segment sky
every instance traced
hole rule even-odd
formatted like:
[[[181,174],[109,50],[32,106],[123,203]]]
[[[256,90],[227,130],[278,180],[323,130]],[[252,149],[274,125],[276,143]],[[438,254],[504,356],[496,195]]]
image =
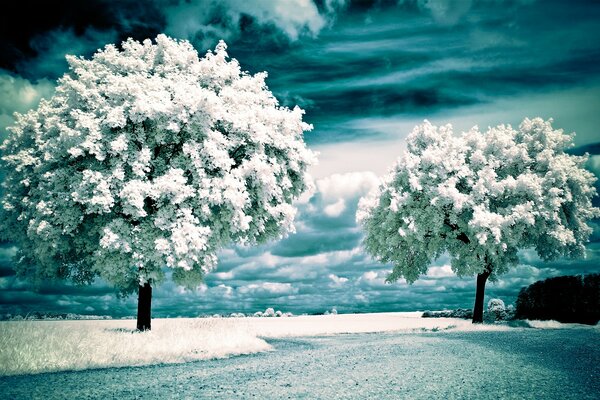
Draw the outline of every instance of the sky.
[[[283,105],[302,107],[314,129],[304,135],[308,146],[319,153],[319,164],[310,169],[315,188],[297,200],[296,235],[258,247],[230,247],[220,251],[218,267],[197,290],[186,290],[168,281],[154,290],[153,315],[159,317],[259,311],[269,307],[295,313],[319,313],[335,308],[340,312],[380,312],[473,307],[475,277],[458,278],[452,273],[447,256],[434,261],[428,272],[413,284],[383,282],[391,267],[371,259],[361,248],[362,234],[354,219],[358,200],[379,184],[378,180],[404,151],[404,140],[415,125],[427,119],[436,124],[452,123],[457,133],[478,124],[482,129],[502,123],[517,125],[526,117],[554,118],[554,126],[576,134],[572,154],[591,154],[587,167],[600,177],[600,2],[586,1],[482,0],[398,0],[394,1],[308,0],[194,0],[114,1],[106,0],[35,2],[25,0],[4,4],[0,24],[0,137],[5,138],[14,114],[36,107],[41,98],[52,96],[56,80],[67,71],[66,53],[88,57],[108,43],[119,43],[130,36],[139,41],[162,33],[190,41],[202,55],[222,38],[227,42],[229,55],[239,60],[243,69],[252,73],[268,71],[267,85]],[[0,250],[0,314],[38,312],[95,314],[122,317],[135,315],[137,298],[118,298],[113,289],[101,281],[84,287],[62,282],[47,282],[37,287],[15,276],[11,264],[15,249],[12,243],[2,243]],[[530,250],[523,250],[518,266],[486,287],[486,299],[498,297],[512,304],[521,288],[543,278],[562,275],[600,272],[600,221],[593,221],[594,232],[587,247],[587,259],[543,262]]]

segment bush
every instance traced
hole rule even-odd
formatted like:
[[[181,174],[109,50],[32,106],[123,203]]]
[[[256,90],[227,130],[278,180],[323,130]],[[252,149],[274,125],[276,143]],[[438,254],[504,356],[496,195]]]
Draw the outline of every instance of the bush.
[[[556,277],[537,282],[521,290],[518,296],[516,304],[516,318],[522,319],[553,320],[568,323],[581,323],[594,325],[600,321],[600,274],[590,274],[586,275]]]
[[[264,312],[260,311],[255,312],[253,315],[255,317],[269,317],[267,318],[274,317],[291,317],[294,315],[290,312],[283,312],[279,310],[275,310],[274,308],[267,308]]]
[[[506,307],[504,302],[500,299],[491,299],[488,303],[488,308],[484,315],[484,320],[488,322],[505,321],[514,319],[514,306],[510,305]],[[472,319],[473,315],[472,309],[467,309],[459,308],[454,310],[432,311],[427,310],[422,314],[422,318],[451,318]]]
[[[422,314],[422,318],[453,318],[472,319],[472,310],[468,309],[462,309],[460,308],[455,310],[433,311],[426,311]]]
[[[515,318],[516,309],[515,309],[514,305],[511,304],[507,306],[505,311],[506,315],[506,320],[514,320]]]
[[[507,316],[505,304],[503,300],[495,298],[496,299],[490,299],[487,306],[487,311],[484,316],[486,320],[490,322],[501,321],[506,320]]]
[[[273,308],[267,308],[263,313],[263,317],[275,317],[275,312]]]

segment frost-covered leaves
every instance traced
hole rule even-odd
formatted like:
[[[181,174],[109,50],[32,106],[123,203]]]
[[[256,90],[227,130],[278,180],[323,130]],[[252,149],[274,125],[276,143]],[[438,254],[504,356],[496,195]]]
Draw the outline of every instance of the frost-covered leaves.
[[[231,242],[255,243],[281,236],[292,230],[295,211],[290,202],[305,189],[306,168],[315,158],[303,142],[303,132],[312,128],[302,121],[303,110],[281,107],[266,86],[264,73],[253,75],[243,72],[235,59],[229,61],[223,41],[201,59],[189,43],[158,35],[156,42],[127,40],[120,49],[110,44],[89,60],[68,56],[70,72],[60,79],[54,96],[29,113],[18,116],[10,137],[3,145],[3,163],[7,171],[2,205],[4,238],[20,243],[24,271],[36,263],[34,273],[40,277],[68,276],[87,281],[97,273],[125,291],[148,279],[161,280],[163,265],[177,269],[173,276],[181,283],[194,287],[216,263],[215,251]]]
[[[591,199],[595,194],[593,174],[583,168],[587,157],[572,156],[563,151],[571,145],[571,136],[552,128],[550,121],[524,119],[518,130],[504,124],[482,133],[476,127],[460,136],[454,136],[450,125],[436,127],[427,122],[415,128],[407,139],[407,151],[392,169],[377,192],[361,200],[357,218],[366,231],[365,246],[367,251],[383,262],[392,262],[395,266],[388,280],[393,281],[401,277],[413,281],[426,272],[430,262],[446,251],[452,256],[452,269],[459,275],[471,275],[490,269],[493,278],[518,262],[517,249],[535,248],[541,257],[548,260],[563,256],[576,257],[585,255],[584,245],[592,231],[585,221],[600,215],[600,210],[592,206]]]

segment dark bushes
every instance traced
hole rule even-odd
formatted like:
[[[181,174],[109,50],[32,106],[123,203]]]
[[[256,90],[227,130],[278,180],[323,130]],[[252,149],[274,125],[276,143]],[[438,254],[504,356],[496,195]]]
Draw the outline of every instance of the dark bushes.
[[[585,275],[556,277],[537,282],[521,290],[516,301],[516,318],[522,319],[555,320],[560,322],[573,323],[596,324],[600,319],[600,274],[589,274]]]
[[[471,319],[474,312],[470,309],[462,309],[460,308],[455,310],[435,311],[425,311],[422,315],[423,318],[454,318]]]

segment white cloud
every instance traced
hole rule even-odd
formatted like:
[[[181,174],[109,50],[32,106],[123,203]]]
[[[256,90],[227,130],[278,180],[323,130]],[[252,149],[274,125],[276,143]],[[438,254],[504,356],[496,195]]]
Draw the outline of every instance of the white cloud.
[[[428,269],[427,276],[429,277],[438,278],[453,277],[457,275],[452,271],[452,270],[450,265],[444,265],[442,266],[433,266]]]
[[[13,76],[6,72],[0,71],[0,135],[4,137],[6,128],[14,123],[13,113],[17,112],[24,113],[37,106],[41,98],[48,98],[54,93],[54,86],[48,79],[42,79],[34,83],[26,79],[17,76]]]
[[[331,280],[335,286],[340,286],[347,282],[348,282],[349,279],[344,277],[340,277],[334,274],[329,274],[328,277]]]
[[[320,253],[315,255],[305,256],[297,260],[297,263],[303,265],[321,265],[326,266],[337,265],[349,262],[354,257],[362,254],[361,249],[359,248],[355,248],[351,250],[343,250],[327,252]]]
[[[376,271],[370,271],[363,273],[362,278],[363,279],[369,281],[375,280],[376,279],[378,275]]]
[[[213,287],[213,291],[216,291],[220,296],[227,297],[231,297],[233,294],[233,288],[229,286],[222,284],[220,284],[214,288]]]
[[[359,277],[356,283],[361,287],[365,288],[365,286],[371,289],[375,288],[380,289],[386,289],[391,287],[390,284],[385,281],[390,272],[389,270],[381,270],[375,271],[371,270],[364,273]]]
[[[214,45],[216,40],[223,39],[227,40],[240,35],[240,21],[243,15],[251,16],[259,25],[273,25],[286,34],[290,40],[297,40],[300,36],[306,34],[314,37],[326,26],[343,4],[339,1],[328,1],[325,14],[321,14],[312,0],[263,1],[251,2],[244,0],[235,0],[207,1],[193,0],[188,2],[180,2],[164,8],[167,22],[166,33],[175,37],[190,39],[200,44],[205,49]]]
[[[221,280],[228,280],[233,278],[234,276],[234,275],[233,271],[230,271],[226,272],[217,272],[213,274],[214,277]]]
[[[245,294],[259,295],[262,294],[274,294],[281,295],[297,293],[298,289],[293,287],[290,283],[266,282],[255,284],[251,284],[244,286],[240,287],[236,290],[240,293]]]
[[[354,299],[359,302],[368,303],[369,301],[368,297],[363,293],[359,293],[354,296]]]
[[[372,172],[366,171],[364,172],[353,172],[341,174],[334,174],[325,178],[317,180],[316,184],[318,192],[327,203],[337,202],[341,199],[349,199],[359,197],[367,193],[373,188],[377,186],[379,182],[378,177]]]
[[[313,266],[309,265],[290,265],[288,266],[284,266],[278,269],[272,276],[286,280],[292,281],[311,280],[317,279],[323,269],[321,266],[317,265]]]
[[[352,173],[356,171],[367,171],[373,174],[381,175],[387,171],[390,166],[394,163],[401,154],[405,146],[403,140],[381,140],[373,141],[347,142],[314,146],[310,148],[319,152],[319,165],[309,167],[310,174],[316,178],[324,178],[329,177],[335,174],[341,174]],[[405,136],[411,131],[409,129]]]
[[[414,282],[413,285],[415,287],[432,287],[438,285],[438,282],[435,280],[429,280],[421,278]]]
[[[281,262],[281,257],[276,256],[267,251],[263,253],[253,257],[247,257],[246,259],[247,261],[243,263],[236,268],[237,271],[244,271],[249,272],[259,270],[267,269],[271,269],[277,267]]]
[[[299,264],[318,265],[324,265],[329,264],[329,260],[328,255],[327,253],[322,253],[303,257],[299,260]]]
[[[325,207],[324,212],[327,216],[332,217],[336,217],[340,216],[342,212],[346,209],[346,204],[344,200],[345,199],[339,199],[338,201]]]

